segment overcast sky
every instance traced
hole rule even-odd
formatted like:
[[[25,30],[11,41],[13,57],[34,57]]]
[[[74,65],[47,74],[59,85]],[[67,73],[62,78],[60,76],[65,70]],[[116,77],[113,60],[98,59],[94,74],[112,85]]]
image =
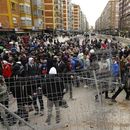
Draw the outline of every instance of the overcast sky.
[[[94,26],[95,24],[95,22],[101,14],[106,5],[109,0],[72,0],[72,3],[79,4],[83,12],[86,16],[88,20],[90,26]]]

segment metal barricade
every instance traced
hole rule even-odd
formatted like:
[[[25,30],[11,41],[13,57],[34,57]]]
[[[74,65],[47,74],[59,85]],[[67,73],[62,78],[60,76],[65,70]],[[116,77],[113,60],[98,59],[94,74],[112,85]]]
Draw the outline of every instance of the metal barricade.
[[[9,99],[11,100],[16,99],[9,105],[9,109],[4,106],[0,104],[0,108],[8,112],[12,116],[17,119],[17,123],[9,126],[7,120],[5,126],[0,125],[0,129],[5,130],[5,129],[10,130],[27,130],[31,129],[44,130],[66,130],[68,129],[73,130],[77,129],[78,130],[94,129],[95,130],[113,130],[117,127],[120,126],[121,120],[117,122],[113,123],[115,121],[115,117],[112,117],[113,113],[116,114],[116,110],[113,106],[113,109],[107,105],[108,109],[104,104],[104,100],[101,93],[103,91],[110,91],[112,82],[113,81],[109,80],[112,76],[107,72],[101,73],[98,69],[94,69],[90,67],[89,69],[85,70],[80,70],[76,72],[72,73],[61,74],[55,75],[49,75],[29,77],[17,77],[6,80],[8,85],[8,91],[13,93],[14,98]],[[98,94],[100,103],[95,102],[95,93]],[[117,84],[114,81],[113,84]],[[128,123],[124,123],[125,126]],[[129,128],[129,122],[127,127]],[[107,85],[104,87],[103,85]],[[55,109],[53,110],[53,106]],[[125,127],[120,128],[126,128]],[[78,82],[78,87],[77,85]],[[126,116],[127,112],[125,115]],[[22,121],[22,126],[21,124]]]

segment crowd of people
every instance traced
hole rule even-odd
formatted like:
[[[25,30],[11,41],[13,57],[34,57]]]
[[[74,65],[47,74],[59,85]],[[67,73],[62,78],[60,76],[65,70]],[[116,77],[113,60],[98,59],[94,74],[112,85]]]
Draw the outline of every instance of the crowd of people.
[[[4,106],[9,107],[9,99],[8,95],[11,93],[17,100],[17,114],[22,118],[28,121],[29,117],[29,111],[32,111],[34,107],[35,115],[40,114],[42,117],[44,114],[44,102],[43,95],[47,97],[47,102],[48,112],[46,122],[49,126],[51,123],[52,111],[53,105],[55,105],[56,111],[56,123],[60,123],[60,106],[64,106],[62,104],[67,108],[68,106],[65,100],[63,99],[65,94],[67,93],[69,88],[70,94],[70,98],[73,99],[72,91],[72,87],[73,79],[76,73],[80,71],[88,70],[93,67],[94,70],[96,68],[102,70],[107,69],[113,73],[111,73],[114,78],[113,82],[117,81],[121,83],[121,88],[120,86],[118,90],[112,97],[112,101],[116,101],[117,96],[124,88],[126,92],[126,99],[129,100],[130,92],[129,78],[130,56],[130,49],[127,47],[124,48],[117,43],[107,40],[109,39],[104,40],[95,38],[90,41],[89,37],[80,36],[72,37],[68,40],[64,42],[60,42],[56,36],[55,38],[50,34],[39,34],[35,35],[28,35],[18,36],[14,35],[9,37],[8,36],[0,38],[0,46],[2,46],[0,49],[0,76],[0,103],[6,105]],[[80,82],[76,79],[76,87],[80,87]],[[104,54],[100,56],[97,52],[104,50]],[[105,66],[99,65],[100,61],[106,62]],[[108,90],[106,90],[106,98],[109,98],[108,94]],[[38,107],[37,100],[39,100],[40,108]],[[30,109],[27,112],[26,106]],[[0,118],[1,122],[3,120],[1,116]],[[89,74],[86,74],[89,79]],[[108,53],[112,55],[107,56]]]

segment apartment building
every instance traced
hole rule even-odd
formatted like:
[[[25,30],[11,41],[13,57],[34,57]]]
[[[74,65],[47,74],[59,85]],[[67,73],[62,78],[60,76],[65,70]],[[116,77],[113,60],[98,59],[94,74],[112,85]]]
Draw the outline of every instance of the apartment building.
[[[30,30],[43,29],[43,0],[0,0],[0,9],[1,7],[0,14],[0,24],[1,28],[5,29],[6,28],[17,31],[26,31]]]
[[[86,26],[86,24],[84,21],[86,20],[85,17],[81,11],[80,6],[75,4],[73,4],[72,5],[71,0],[0,0],[0,29],[6,30],[19,31],[40,31],[44,29],[62,30],[71,31],[79,31],[83,30],[84,26]]]
[[[63,0],[63,28],[64,30],[68,30],[68,17],[69,19],[68,14],[68,8],[69,10],[68,5],[68,0]]]
[[[44,22],[44,18],[43,15],[44,17],[43,12],[43,4],[44,6],[43,0],[31,0],[31,4],[32,16],[32,20],[33,30],[42,30],[43,28]]]
[[[80,11],[80,31],[83,32],[87,30],[88,25],[86,16],[84,15],[82,11]]]
[[[98,31],[102,31],[108,33],[113,33],[118,31],[119,27],[119,0],[109,0],[109,1],[103,11],[101,15],[98,19],[95,24],[96,29],[98,29]]]
[[[101,28],[101,18],[100,17],[96,20],[95,25],[95,30],[99,31]]]
[[[75,4],[73,4],[73,30],[76,31],[80,31],[80,6]]]
[[[87,31],[88,29],[88,24],[86,16],[84,15],[82,11],[80,13],[80,31],[83,32]]]
[[[32,30],[33,25],[32,24],[33,20],[32,22],[32,14],[31,5],[31,1],[29,0],[19,0],[19,4],[20,14],[21,25],[20,28],[26,30]]]
[[[63,29],[63,1],[61,0],[44,0],[44,12],[45,12],[44,14],[45,24],[44,28],[47,29],[55,29],[53,30]]]
[[[54,0],[44,0],[44,20],[45,22],[44,26],[45,24],[44,29],[54,29],[55,28],[55,24],[54,11]]]
[[[54,10],[55,24],[55,29],[58,30],[63,30],[63,0],[54,0]]]
[[[71,0],[68,0],[68,31],[72,31],[73,29],[73,6],[71,2]]]
[[[10,31],[16,29],[18,29],[21,24],[19,13],[19,1],[17,0],[0,0],[0,28],[6,31]]]
[[[125,34],[130,36],[130,0],[119,0],[119,26],[121,31]]]

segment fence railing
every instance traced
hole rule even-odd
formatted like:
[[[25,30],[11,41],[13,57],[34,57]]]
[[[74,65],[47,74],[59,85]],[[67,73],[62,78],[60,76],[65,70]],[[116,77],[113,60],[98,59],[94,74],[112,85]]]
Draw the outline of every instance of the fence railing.
[[[86,70],[81,70],[74,72],[62,74],[52,75],[41,75],[29,77],[13,77],[6,79],[5,78],[7,85],[9,94],[10,93],[10,91],[16,100],[13,104],[15,108],[15,113],[13,109],[11,112],[11,110],[4,106],[4,104],[0,104],[0,108],[1,108],[9,114],[20,122],[27,126],[25,129],[34,129],[40,127],[35,124],[37,122],[33,121],[31,123],[33,124],[30,124],[27,122],[29,118],[34,118],[34,120],[38,120],[33,116],[30,116],[30,106],[33,106],[33,110],[35,111],[35,115],[37,115],[37,113],[41,112],[47,107],[49,111],[48,105],[46,107],[45,103],[46,101],[50,106],[50,102],[48,103],[48,100],[53,101],[57,101],[62,104],[60,105],[63,107],[67,107],[65,102],[65,105],[64,102],[64,95],[68,94],[69,98],[73,98],[73,86],[78,87],[83,86],[83,84],[87,85],[89,89],[90,88],[93,88],[97,93],[99,97],[100,102],[102,105],[101,95],[103,90],[104,91],[112,91],[114,84],[116,88],[116,86],[120,86],[120,83],[111,79],[113,79],[109,70],[102,72],[99,71],[98,67],[95,66],[94,68],[90,68]],[[10,127],[7,120],[6,122],[6,115],[2,115],[5,119],[5,125],[7,129],[8,130],[12,130],[13,128],[11,125]],[[53,110],[46,112],[48,118],[48,113],[49,113]],[[43,128],[46,127],[40,124],[42,129]],[[18,125],[16,129],[21,129]],[[46,97],[46,100],[43,98],[43,96]],[[34,124],[32,123],[35,122]]]
[[[12,112],[6,107],[0,103],[0,109],[2,113],[3,121],[5,122],[3,122],[5,125],[7,129],[7,130],[11,130],[9,125],[10,125],[8,121],[7,114],[6,113],[10,114],[12,117],[18,120],[22,123],[30,128],[30,129],[34,130],[36,129],[23,119],[13,112]]]

